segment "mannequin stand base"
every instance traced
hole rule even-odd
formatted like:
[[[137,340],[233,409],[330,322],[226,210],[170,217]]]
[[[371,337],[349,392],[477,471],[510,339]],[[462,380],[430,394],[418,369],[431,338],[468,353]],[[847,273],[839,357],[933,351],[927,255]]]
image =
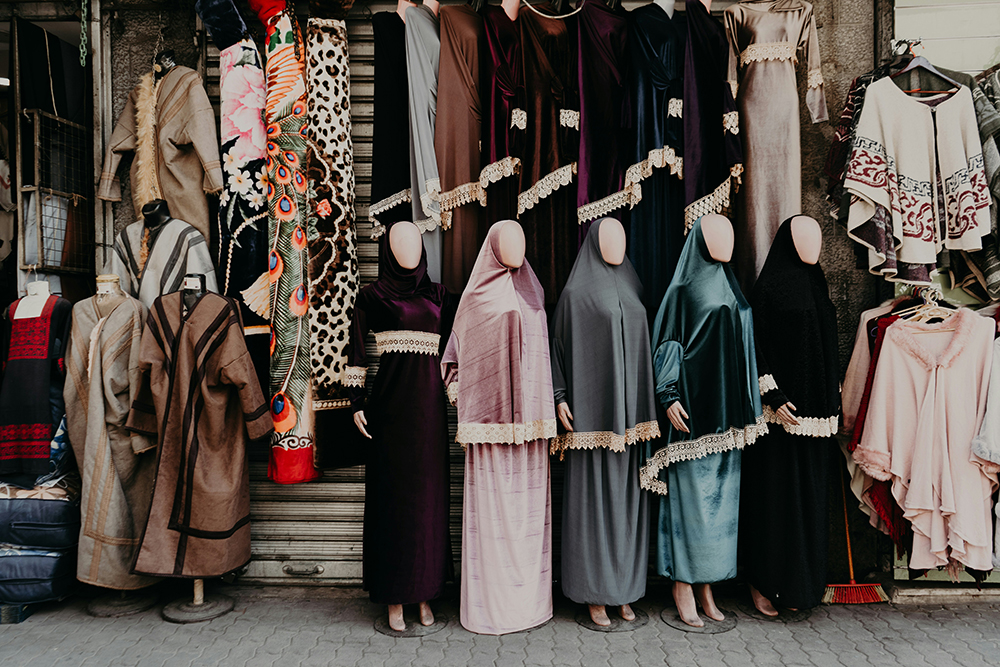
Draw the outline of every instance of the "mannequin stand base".
[[[761,613],[751,601],[746,601],[740,600],[737,604],[739,611],[756,620],[778,623],[795,623],[802,622],[810,618],[812,613],[811,609],[793,611],[782,607],[776,607],[780,613],[776,616],[768,616]]]
[[[374,629],[381,634],[396,638],[407,638],[422,637],[437,633],[447,626],[449,619],[443,612],[434,612],[435,622],[429,626],[422,625],[419,621],[419,615],[406,621],[406,628],[402,631],[396,631],[389,626],[388,615],[384,615],[377,618],[374,624]]]
[[[125,595],[118,593],[108,593],[92,600],[87,607],[87,613],[91,616],[103,618],[114,618],[138,613],[148,610],[157,603],[157,594],[145,590],[127,591]]]
[[[727,632],[735,628],[737,624],[737,619],[735,613],[719,608],[726,617],[724,621],[714,621],[702,613],[700,616],[704,623],[704,627],[694,627],[687,624],[682,621],[675,607],[669,605],[661,613],[661,620],[669,626],[680,631],[697,634],[718,634]]]
[[[635,630],[644,626],[649,622],[649,615],[642,609],[632,606],[632,610],[635,615],[635,620],[627,621],[622,618],[617,607],[607,607],[608,618],[612,623],[608,626],[602,626],[594,623],[585,605],[576,615],[577,624],[589,630],[606,633],[627,632]]]
[[[192,600],[188,599],[175,601],[168,604],[162,609],[162,616],[166,621],[183,624],[207,621],[221,616],[233,610],[235,605],[234,600],[227,596],[219,594],[213,594],[204,596],[204,603],[200,605],[194,605]]]

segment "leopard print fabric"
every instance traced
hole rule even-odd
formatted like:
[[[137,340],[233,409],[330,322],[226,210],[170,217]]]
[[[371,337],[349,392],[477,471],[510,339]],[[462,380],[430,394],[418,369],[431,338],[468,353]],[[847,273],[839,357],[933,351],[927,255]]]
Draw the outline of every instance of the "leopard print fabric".
[[[350,404],[343,384],[347,360],[346,351],[359,281],[355,219],[355,183],[351,134],[347,29],[343,19],[309,19],[307,52],[308,110],[308,225],[311,370],[313,377],[313,407],[318,410],[345,407]]]

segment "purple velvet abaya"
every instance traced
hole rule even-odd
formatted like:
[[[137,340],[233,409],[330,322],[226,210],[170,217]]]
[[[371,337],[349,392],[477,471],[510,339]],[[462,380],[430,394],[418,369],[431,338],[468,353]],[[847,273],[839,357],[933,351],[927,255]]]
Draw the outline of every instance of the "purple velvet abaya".
[[[625,171],[632,159],[627,134],[630,126],[631,110],[627,67],[629,59],[627,47],[628,31],[626,13],[620,4],[613,10],[602,0],[582,0],[577,18],[579,55],[578,76],[580,96],[580,145],[578,167],[578,247],[583,244],[590,222],[628,204],[630,199],[623,189]]]
[[[449,486],[446,400],[440,371],[439,348],[441,335],[447,335],[449,302],[445,288],[428,278],[426,250],[415,270],[402,269],[389,247],[390,230],[395,223],[387,223],[388,231],[379,238],[379,280],[359,291],[351,333],[348,376],[354,411],[364,410],[371,439],[366,460],[363,577],[372,602],[383,604],[409,604],[438,598],[451,571],[448,519]],[[365,403],[367,363],[364,340],[373,331],[380,357],[379,368]]]

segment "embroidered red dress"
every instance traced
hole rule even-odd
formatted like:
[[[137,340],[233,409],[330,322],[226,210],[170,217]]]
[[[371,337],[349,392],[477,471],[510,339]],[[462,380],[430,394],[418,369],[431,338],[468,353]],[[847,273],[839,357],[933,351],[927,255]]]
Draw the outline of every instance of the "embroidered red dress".
[[[3,377],[0,389],[0,479],[33,483],[35,477],[49,471],[50,442],[64,413],[63,390],[65,349],[69,334],[72,306],[68,300],[53,295],[48,297],[39,317],[16,319],[16,312],[22,300],[15,301],[5,314],[2,345],[3,361]]]

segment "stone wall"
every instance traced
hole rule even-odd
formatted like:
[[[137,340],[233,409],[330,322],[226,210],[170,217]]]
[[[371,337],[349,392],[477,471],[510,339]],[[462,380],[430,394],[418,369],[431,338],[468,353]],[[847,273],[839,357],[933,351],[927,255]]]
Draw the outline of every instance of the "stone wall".
[[[819,221],[823,229],[824,245],[821,261],[829,283],[831,296],[838,313],[841,371],[845,370],[851,353],[861,312],[878,303],[888,290],[882,281],[855,267],[854,243],[830,216],[824,196],[827,182],[823,168],[837,119],[842,111],[851,80],[874,67],[878,50],[876,43],[877,14],[886,3],[879,0],[813,0],[830,122],[813,125],[803,102],[801,107],[802,129],[803,212]],[[838,451],[830,485],[829,506],[830,543],[829,582],[847,582],[847,565],[839,475],[844,460]],[[856,499],[849,493],[848,500],[854,561],[858,578],[877,566],[879,534],[868,525],[867,517],[858,510]]]

